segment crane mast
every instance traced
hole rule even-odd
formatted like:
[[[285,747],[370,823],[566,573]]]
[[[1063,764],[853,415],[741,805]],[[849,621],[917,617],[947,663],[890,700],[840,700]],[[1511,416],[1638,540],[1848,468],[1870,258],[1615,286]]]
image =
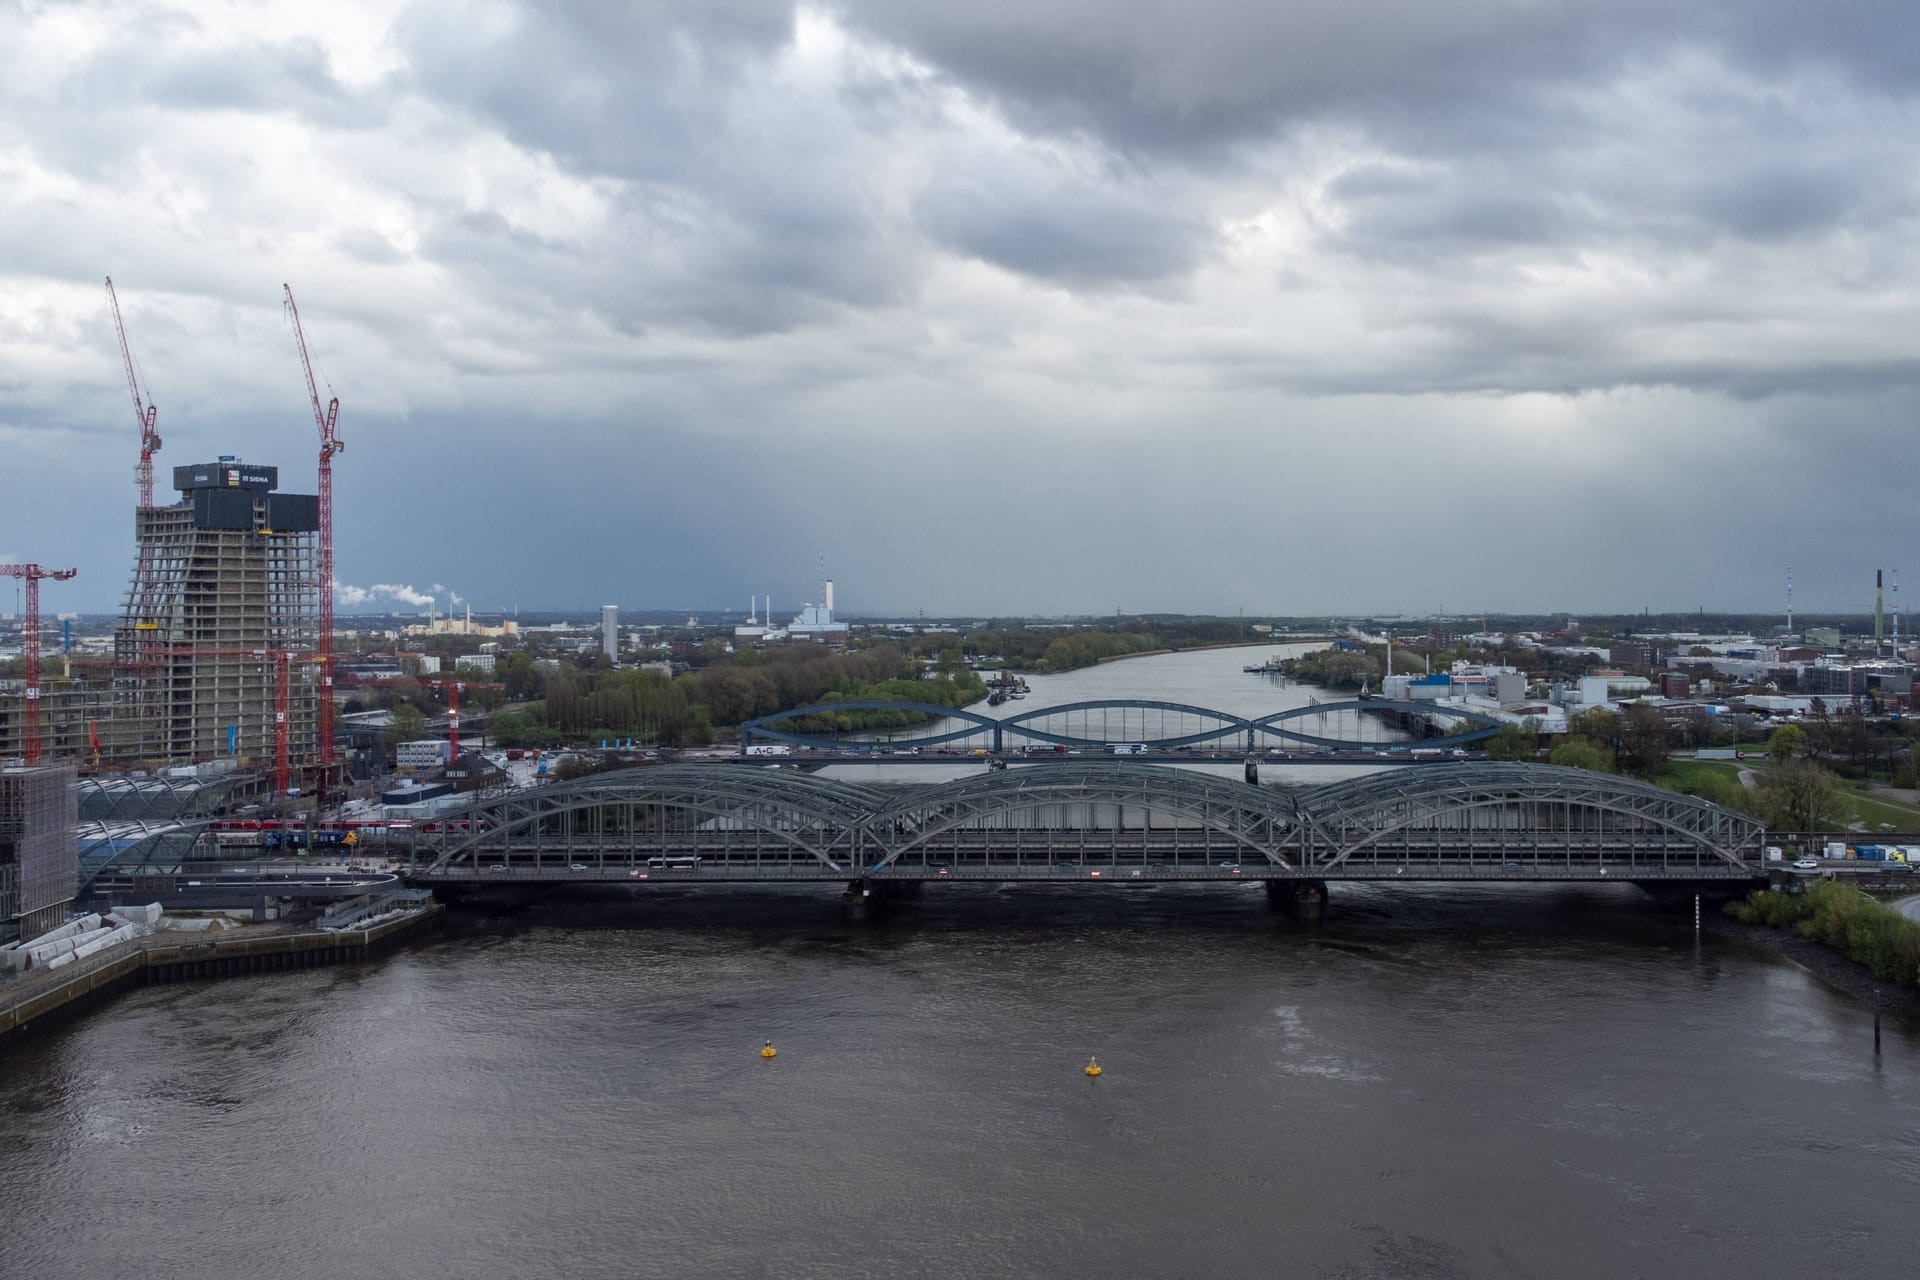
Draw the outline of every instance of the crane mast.
[[[40,618],[39,585],[42,579],[69,580],[76,576],[77,569],[51,570],[31,564],[0,564],[0,576],[25,579],[25,612],[23,642],[25,673],[25,704],[23,758],[28,765],[38,764],[41,755],[39,658],[40,654]]]
[[[319,725],[319,758],[323,780],[319,788],[324,794],[333,763],[333,621],[334,589],[332,491],[332,457],[345,447],[334,432],[340,401],[332,396],[323,410],[291,285],[283,283],[286,310],[294,331],[320,441],[318,464],[319,581],[318,660],[320,670]]]
[[[140,459],[136,473],[139,490],[139,508],[150,509],[153,505],[153,454],[160,450],[162,442],[155,428],[157,409],[142,392],[112,280],[108,276],[105,281],[134,406],[140,435]]]

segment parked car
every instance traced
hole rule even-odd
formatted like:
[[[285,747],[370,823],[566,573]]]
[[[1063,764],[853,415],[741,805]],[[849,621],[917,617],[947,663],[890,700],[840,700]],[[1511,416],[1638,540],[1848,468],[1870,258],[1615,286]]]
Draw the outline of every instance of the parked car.
[[[1809,857],[1804,857],[1795,860],[1792,865],[1797,870],[1818,870],[1820,866],[1819,860]]]

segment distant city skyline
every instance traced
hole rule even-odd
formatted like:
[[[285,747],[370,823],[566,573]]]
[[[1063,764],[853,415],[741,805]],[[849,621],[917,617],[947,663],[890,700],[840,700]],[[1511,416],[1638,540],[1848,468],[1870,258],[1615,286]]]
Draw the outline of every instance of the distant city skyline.
[[[1369,5],[1056,1],[1014,4],[647,0],[613,10],[419,0],[292,8],[141,1],[0,8],[0,555],[80,569],[49,609],[113,610],[131,573],[136,431],[102,277],[113,275],[134,356],[159,411],[157,472],[227,454],[281,467],[283,489],[312,493],[317,440],[280,288],[293,283],[323,392],[341,397],[335,511],[338,580],[348,589],[440,581],[484,607],[594,608],[634,584],[636,603],[765,595],[797,613],[823,549],[852,612],[1232,613],[1783,608],[1789,563],[1799,610],[1855,609],[1920,540],[1911,487],[1920,404],[1919,8],[1860,0],[1524,5],[1474,0]]]

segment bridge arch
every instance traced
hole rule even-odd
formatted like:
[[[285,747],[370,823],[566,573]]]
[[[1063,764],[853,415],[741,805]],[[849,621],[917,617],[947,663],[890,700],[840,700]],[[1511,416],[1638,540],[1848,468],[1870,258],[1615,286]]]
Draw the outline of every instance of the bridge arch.
[[[1251,728],[1262,734],[1286,740],[1335,749],[1349,748],[1357,744],[1280,727],[1289,721],[1306,719],[1339,712],[1420,710],[1423,704],[1369,699],[1324,703],[1280,711],[1251,721]],[[1435,705],[1430,714],[1463,720],[1478,726],[1472,730],[1455,732],[1444,736],[1397,743],[1366,744],[1374,749],[1391,751],[1457,747],[1483,740],[1497,733],[1504,722],[1488,714],[1453,706]]]
[[[944,730],[893,734],[886,740],[927,748],[986,736],[997,753],[1021,742],[1098,750],[1114,742],[1138,742],[1150,750],[1174,750],[1225,741],[1251,749],[1261,737],[1338,750],[1360,747],[1389,751],[1466,746],[1494,735],[1504,722],[1486,713],[1453,706],[1433,706],[1430,714],[1474,726],[1438,737],[1405,742],[1350,741],[1288,728],[1287,724],[1331,714],[1422,711],[1423,704],[1389,702],[1376,699],[1339,701],[1289,709],[1254,718],[1191,704],[1150,699],[1100,699],[1023,709],[1002,717],[922,702],[860,699],[816,704],[755,718],[740,726],[743,748],[761,739],[807,749],[832,751],[847,745],[842,736],[803,732],[789,726],[802,718],[867,711],[902,712],[926,717],[932,725],[953,724]],[[1051,719],[1118,711],[1122,718],[1121,737],[1061,732],[1041,726]],[[1125,721],[1131,713],[1140,713],[1142,726],[1152,712],[1212,722],[1173,733],[1129,732]]]
[[[1293,867],[1283,852],[1295,825],[1295,804],[1288,792],[1252,787],[1181,769],[1154,765],[1080,762],[1026,766],[917,789],[869,816],[870,846],[877,852],[873,870],[884,870],[937,838],[964,827],[992,826],[997,820],[1057,805],[1112,806],[1121,813],[1127,808],[1181,819],[1224,838],[1246,855],[1284,870]]]
[[[1589,828],[1632,827],[1660,835],[1660,849],[1689,848],[1700,862],[1746,868],[1758,854],[1764,825],[1749,815],[1637,780],[1580,769],[1525,763],[1450,763],[1375,774],[1308,789],[1299,794],[1299,850],[1306,861],[1332,867],[1384,847],[1393,837],[1412,830],[1473,832],[1475,816],[1526,817],[1510,829],[1542,838]],[[1500,826],[1487,822],[1479,830],[1488,842]]]
[[[795,771],[712,765],[665,765],[628,768],[488,798],[439,815],[419,847],[430,875],[473,869],[513,851],[517,842],[535,845],[563,864],[616,851],[625,859],[680,854],[705,846],[753,845],[768,837],[792,859],[838,871],[856,863],[866,818],[886,801],[876,789]]]
[[[1072,747],[1103,748],[1111,742],[1138,742],[1152,750],[1170,750],[1245,734],[1251,725],[1245,718],[1234,714],[1188,704],[1146,699],[1101,699],[1027,709],[1009,716],[1000,722],[1007,732],[1032,741]],[[1219,721],[1218,727],[1182,734],[1162,736],[1125,736],[1113,739],[1058,734],[1035,727],[1036,723],[1053,717],[1112,710],[1149,712],[1156,711]]]

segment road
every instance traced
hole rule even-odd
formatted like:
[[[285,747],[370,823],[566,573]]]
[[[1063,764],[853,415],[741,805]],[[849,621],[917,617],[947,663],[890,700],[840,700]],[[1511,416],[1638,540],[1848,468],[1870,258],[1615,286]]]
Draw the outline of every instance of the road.
[[[1891,904],[1894,908],[1909,919],[1920,923],[1920,894],[1915,894],[1896,900]]]

